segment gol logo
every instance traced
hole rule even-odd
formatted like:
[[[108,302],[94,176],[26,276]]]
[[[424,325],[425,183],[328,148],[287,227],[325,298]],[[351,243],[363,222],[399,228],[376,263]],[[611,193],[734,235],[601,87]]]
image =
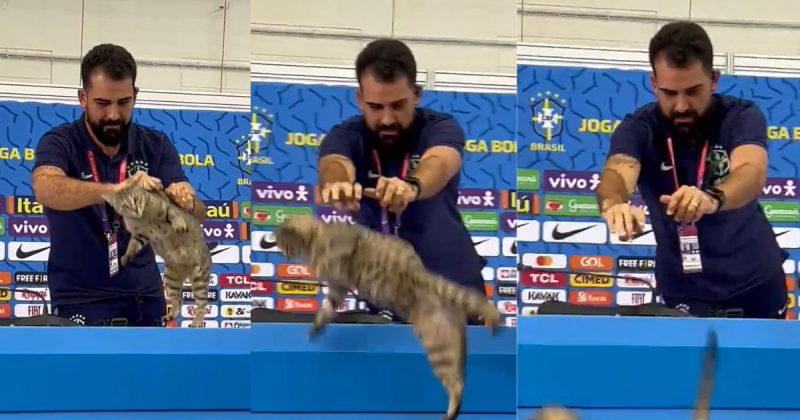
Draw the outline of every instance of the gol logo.
[[[279,298],[276,305],[279,311],[294,312],[314,312],[318,309],[319,301],[313,298]]]
[[[613,283],[613,277],[608,273],[579,273],[570,275],[570,285],[574,287],[612,287]]]
[[[785,280],[786,280],[786,286],[788,290],[794,290],[795,288],[795,280],[793,277],[789,277],[787,276]],[[0,277],[2,274],[3,273],[0,273]]]
[[[313,269],[302,264],[277,264],[277,275],[284,278],[288,277],[295,278],[310,278],[317,277]]]
[[[570,255],[569,260],[569,265],[571,269],[578,270],[604,270],[602,271],[612,270],[613,266],[613,261],[610,256],[590,255]]]
[[[11,274],[12,273],[3,271],[1,272],[0,273],[0,285],[9,285],[11,282]]]
[[[319,293],[319,287],[318,283],[314,282],[279,282],[277,286],[277,290],[280,294],[303,295],[315,295]]]
[[[584,305],[609,305],[612,301],[612,296],[611,292],[603,291],[578,291],[576,292],[571,292],[569,296],[569,302],[573,304]]]

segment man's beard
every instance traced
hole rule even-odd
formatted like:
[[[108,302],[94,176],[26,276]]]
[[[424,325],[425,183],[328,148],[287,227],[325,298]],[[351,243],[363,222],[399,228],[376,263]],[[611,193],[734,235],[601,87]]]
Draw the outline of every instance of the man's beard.
[[[128,130],[130,123],[125,123],[124,120],[118,120],[116,121],[102,121],[98,124],[89,121],[89,125],[94,135],[101,144],[110,147],[117,147],[127,135]]]
[[[387,151],[392,151],[401,149],[405,147],[406,139],[408,135],[408,130],[404,129],[402,125],[398,123],[388,125],[378,125],[374,133],[377,139],[380,148]]]

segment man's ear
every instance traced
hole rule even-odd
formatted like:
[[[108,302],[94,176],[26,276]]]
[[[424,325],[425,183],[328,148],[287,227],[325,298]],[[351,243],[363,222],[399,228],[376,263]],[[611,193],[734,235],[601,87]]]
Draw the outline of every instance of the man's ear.
[[[85,110],[87,106],[88,99],[87,97],[87,93],[84,88],[78,88],[77,91],[79,103],[81,107]]]

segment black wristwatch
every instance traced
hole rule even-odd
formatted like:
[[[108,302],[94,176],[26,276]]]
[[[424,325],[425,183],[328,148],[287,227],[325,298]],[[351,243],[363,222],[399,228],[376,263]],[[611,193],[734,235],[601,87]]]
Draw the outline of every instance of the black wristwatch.
[[[702,189],[702,190],[709,195],[718,202],[717,211],[719,211],[723,206],[725,202],[725,193],[720,189],[713,186],[710,186]]]
[[[403,179],[403,181],[415,187],[416,189],[416,194],[415,201],[421,194],[421,190],[420,181],[416,178],[412,176],[408,176]]]

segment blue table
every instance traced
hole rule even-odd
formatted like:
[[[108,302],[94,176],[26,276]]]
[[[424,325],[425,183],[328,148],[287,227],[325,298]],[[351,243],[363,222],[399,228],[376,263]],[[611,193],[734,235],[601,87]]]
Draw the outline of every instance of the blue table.
[[[185,329],[89,327],[0,327],[0,356],[4,362],[0,417],[43,419],[234,419],[241,418],[302,419],[318,418],[368,420],[396,418],[439,419],[446,406],[445,392],[432,374],[425,355],[407,325],[331,325],[316,341],[306,342],[306,324],[254,324],[252,329]],[[481,327],[469,328],[468,369],[461,420],[515,418],[515,330],[501,327],[493,338]]]
[[[603,419],[690,419],[698,384],[702,354],[708,330],[713,327],[718,334],[719,349],[714,389],[711,401],[713,419],[800,419],[800,398],[793,384],[800,371],[800,365],[794,362],[800,357],[800,323],[787,321],[727,319],[573,316],[542,315],[518,318],[518,418],[525,418],[541,406],[554,404],[579,408],[582,420]]]
[[[432,372],[422,347],[414,337],[410,325],[362,325],[346,324],[332,325],[314,340],[308,341],[306,333],[308,326],[303,324],[287,324],[280,326],[265,324],[252,324],[253,351],[251,356],[252,370],[252,408],[254,413],[269,414],[269,418],[318,418],[322,413],[329,414],[339,413],[341,419],[440,419],[447,406],[446,393]],[[514,419],[516,410],[515,379],[515,329],[499,327],[494,336],[490,336],[486,327],[468,327],[468,350],[465,386],[460,419]]]

